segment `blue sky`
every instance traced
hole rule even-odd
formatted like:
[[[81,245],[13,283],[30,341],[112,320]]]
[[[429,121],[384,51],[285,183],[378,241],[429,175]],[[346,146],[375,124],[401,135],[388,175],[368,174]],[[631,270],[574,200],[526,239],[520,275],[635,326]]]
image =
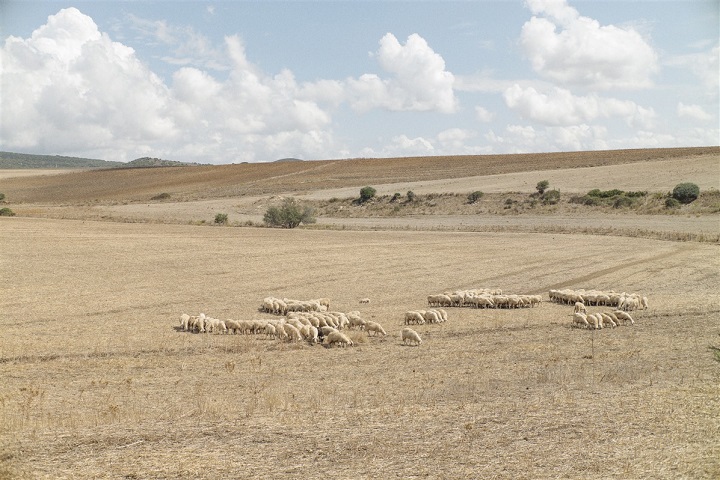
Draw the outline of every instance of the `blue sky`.
[[[203,2],[39,1],[0,1],[2,79],[0,149],[17,152],[69,155],[125,161],[144,156],[215,164],[271,161],[286,157],[317,159],[427,155],[483,154],[714,145],[720,144],[718,89],[720,9],[716,1],[426,1]]]

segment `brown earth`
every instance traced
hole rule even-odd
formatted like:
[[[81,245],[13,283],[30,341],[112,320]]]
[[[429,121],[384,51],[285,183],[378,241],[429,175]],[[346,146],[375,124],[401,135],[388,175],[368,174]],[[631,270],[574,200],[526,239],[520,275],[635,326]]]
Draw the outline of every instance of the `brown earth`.
[[[67,203],[40,201],[47,193],[31,193],[29,179],[4,180],[0,192],[27,192],[28,203],[9,203],[21,216],[0,219],[2,297],[0,312],[0,478],[528,478],[604,479],[608,478],[713,479],[720,477],[720,257],[716,243],[682,237],[683,232],[717,228],[717,214],[623,215],[599,211],[496,214],[322,217],[313,229],[217,228],[194,224],[226,205],[255,219],[275,196],[297,193],[297,175],[271,179],[266,174],[247,190],[267,188],[272,194],[201,198],[202,182],[145,184],[123,196],[121,186],[110,188],[105,201],[93,202],[93,188],[54,184]],[[203,312],[222,319],[269,318],[256,309],[267,295],[295,298],[331,297],[333,311],[359,310],[364,318],[381,322],[390,335],[376,338],[352,331],[357,346],[345,349],[286,343],[255,336],[184,333],[177,330],[179,314]],[[402,346],[399,335],[405,310],[425,308],[428,293],[484,286],[501,288],[508,293],[542,293],[546,301],[536,308],[505,310],[448,309],[448,323],[415,327],[424,339],[421,347]],[[593,331],[570,327],[571,308],[547,302],[547,290],[564,287],[640,292],[649,298],[650,309],[633,313],[636,325]],[[190,201],[135,202],[143,196],[172,190]],[[630,229],[639,224],[668,235],[664,238],[631,238]],[[328,178],[328,189],[353,187]],[[231,191],[240,187],[210,186],[203,191]],[[406,180],[374,177],[382,185]],[[55,178],[87,178],[81,172]],[[328,202],[327,191],[311,201]],[[650,189],[639,182],[627,189]],[[36,186],[53,184],[46,176]],[[183,218],[183,208],[196,213]]]

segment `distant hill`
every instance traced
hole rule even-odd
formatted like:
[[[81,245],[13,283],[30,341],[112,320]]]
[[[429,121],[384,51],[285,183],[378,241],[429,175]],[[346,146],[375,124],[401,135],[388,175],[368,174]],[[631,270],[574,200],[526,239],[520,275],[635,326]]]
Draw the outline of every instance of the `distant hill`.
[[[291,157],[287,158],[284,158],[276,160],[275,159],[275,163],[290,162],[301,162],[304,160],[300,159]]]
[[[122,162],[55,155],[40,155],[6,152],[0,152],[0,169],[84,169],[107,168],[135,168],[160,167],[196,166],[201,164],[195,163],[190,163],[147,157],[139,158],[126,163]]]
[[[201,164],[195,163],[189,163],[177,161],[159,159],[159,158],[142,157],[131,161],[127,163],[120,164],[119,167],[123,168],[154,167],[166,167],[189,166],[197,166]]]
[[[6,152],[0,151],[0,169],[62,169],[66,168],[71,169],[104,168],[123,167],[125,163],[112,161],[55,155],[40,155]]]

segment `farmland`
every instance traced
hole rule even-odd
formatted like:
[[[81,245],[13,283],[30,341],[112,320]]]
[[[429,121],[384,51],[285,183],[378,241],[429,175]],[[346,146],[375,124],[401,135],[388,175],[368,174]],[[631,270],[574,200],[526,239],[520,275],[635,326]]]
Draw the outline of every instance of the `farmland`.
[[[259,222],[265,207],[289,194],[316,204],[351,196],[361,185],[374,184],[379,193],[464,194],[479,189],[489,193],[485,201],[501,204],[509,193],[527,196],[544,177],[564,193],[616,188],[665,193],[681,181],[695,181],[704,191],[718,186],[718,150],[567,155],[512,158],[492,163],[485,176],[469,161],[457,159],[445,171],[437,160],[352,160],[344,171],[333,162],[165,169],[96,171],[3,178],[0,188],[17,217],[0,218],[4,291],[0,304],[0,478],[435,478],[717,478],[720,473],[720,358],[720,296],[719,213],[683,207],[675,214],[541,208],[508,214],[456,211],[456,206],[403,215],[357,211],[351,215],[322,213],[317,225],[290,230],[242,226],[244,221]],[[267,295],[294,298],[330,297],[333,311],[359,310],[364,318],[381,323],[390,335],[374,338],[355,332],[355,347],[329,348],[250,335],[194,334],[177,330],[180,313],[206,313],[222,319],[272,318],[257,308]],[[477,287],[495,287],[509,293],[542,294],[545,301],[538,307],[518,309],[447,308],[448,322],[414,327],[424,339],[420,347],[404,346],[399,338],[404,311],[425,308],[428,294]],[[547,302],[547,290],[564,287],[638,292],[649,297],[650,309],[633,312],[635,325],[595,331],[571,327],[570,307]],[[220,210],[239,220],[236,227],[212,227],[212,216]],[[244,170],[248,176],[231,182],[226,172]],[[150,201],[150,196],[169,191],[170,200]],[[445,178],[430,178],[433,171],[444,171]]]

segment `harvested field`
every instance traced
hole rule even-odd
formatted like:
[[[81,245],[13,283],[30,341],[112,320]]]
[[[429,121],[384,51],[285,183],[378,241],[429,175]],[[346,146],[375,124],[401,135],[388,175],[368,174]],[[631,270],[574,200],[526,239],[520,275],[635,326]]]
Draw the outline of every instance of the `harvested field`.
[[[715,245],[580,235],[366,231],[281,230],[1,218],[0,239],[5,253],[0,272],[8,285],[2,300],[0,351],[0,436],[3,474],[15,478],[223,478],[328,478],[716,478],[720,472],[720,364],[710,346],[720,344],[718,278],[720,259]],[[421,347],[402,347],[399,336],[404,311],[424,307],[429,292],[493,285],[508,292],[535,293],[562,286],[638,291],[650,297],[650,310],[635,312],[636,326],[593,331],[570,328],[569,308],[547,302],[536,308],[513,310],[448,309],[448,323],[416,326],[424,340]],[[219,318],[260,318],[258,303],[267,295],[301,298],[331,297],[334,310],[355,310],[384,325],[390,336],[368,339],[352,348],[326,348],[240,335],[204,335],[175,331],[180,312],[205,312]]]
[[[0,478],[469,478],[720,479],[720,214],[718,198],[720,148],[703,148],[508,156],[340,161],[96,171],[3,179],[0,189],[17,217],[0,217],[0,277],[4,282],[0,313]],[[260,335],[197,334],[179,331],[179,314],[206,314],[222,319],[272,318],[257,309],[265,296],[306,299],[329,297],[332,311],[353,311],[384,326],[389,335],[374,337],[352,330],[355,347],[341,348],[283,342]],[[565,193],[617,188],[663,194],[679,181],[695,181],[709,195],[671,212],[555,205],[520,209],[537,181],[547,178]],[[572,307],[548,302],[547,290],[565,287],[636,292],[649,297],[650,309],[632,312],[636,325],[594,331],[570,327]],[[403,346],[400,337],[405,311],[426,308],[428,294],[480,287],[501,288],[505,293],[542,294],[545,301],[536,308],[504,309],[447,308],[448,322],[412,326],[424,338],[421,347]],[[240,227],[248,222],[258,225],[267,207],[287,195],[297,195],[321,210],[317,225],[290,230]],[[414,190],[425,197],[420,207],[399,213],[387,205],[352,207],[334,199],[350,196],[362,185],[375,185],[380,195]],[[488,191],[479,205],[466,206],[462,195],[477,189]],[[210,227],[217,212],[227,212],[236,228]]]

